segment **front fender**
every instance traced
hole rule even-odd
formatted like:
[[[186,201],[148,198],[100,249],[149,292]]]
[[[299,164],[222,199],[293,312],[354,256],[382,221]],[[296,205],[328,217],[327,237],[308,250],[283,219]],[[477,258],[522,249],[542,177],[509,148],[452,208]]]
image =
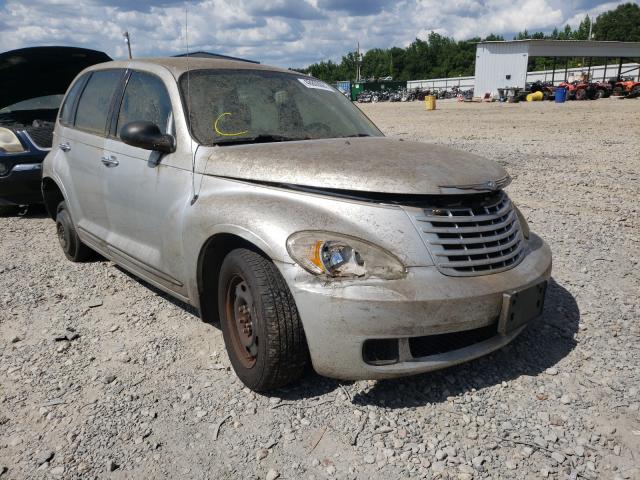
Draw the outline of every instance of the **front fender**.
[[[286,240],[292,233],[303,230],[325,230],[349,235],[367,240],[391,252],[407,266],[428,266],[433,264],[415,228],[406,214],[401,208],[391,205],[381,205],[255,184],[248,182],[205,176],[197,201],[191,206],[187,207],[183,232],[186,263],[192,271],[187,273],[186,278],[195,280],[189,291],[197,294],[197,266],[200,253],[211,237],[222,233],[233,234],[256,246],[273,260],[289,264],[294,263],[286,249]]]

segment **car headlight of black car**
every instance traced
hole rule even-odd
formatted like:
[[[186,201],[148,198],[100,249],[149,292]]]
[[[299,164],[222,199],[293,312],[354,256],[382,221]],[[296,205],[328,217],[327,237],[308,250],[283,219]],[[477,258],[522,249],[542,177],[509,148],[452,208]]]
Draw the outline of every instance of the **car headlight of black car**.
[[[18,153],[26,151],[24,147],[14,132],[7,128],[0,127],[0,153]]]

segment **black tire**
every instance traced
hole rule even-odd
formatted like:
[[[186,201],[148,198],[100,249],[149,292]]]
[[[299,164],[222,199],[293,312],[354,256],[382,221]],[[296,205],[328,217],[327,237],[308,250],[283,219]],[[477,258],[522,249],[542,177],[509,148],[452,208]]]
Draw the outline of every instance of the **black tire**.
[[[595,99],[599,99],[604,98],[606,93],[604,89],[597,89],[595,96]]]
[[[17,214],[19,212],[20,208],[19,206],[9,205],[0,205],[0,216],[13,216]]]
[[[583,100],[587,99],[587,93],[586,89],[578,89],[577,91],[576,89],[575,98],[577,100]]]
[[[58,204],[56,218],[56,226],[57,234],[60,244],[65,255],[70,261],[77,262],[82,262],[87,260],[91,257],[92,253],[91,249],[84,244],[78,236],[65,202],[63,201]]]
[[[228,254],[222,263],[218,285],[218,295],[219,315],[225,344],[233,367],[237,375],[246,386],[257,392],[269,390],[283,386],[300,378],[308,362],[308,350],[304,333],[293,297],[283,277],[271,261],[258,253],[247,249],[235,249]]]

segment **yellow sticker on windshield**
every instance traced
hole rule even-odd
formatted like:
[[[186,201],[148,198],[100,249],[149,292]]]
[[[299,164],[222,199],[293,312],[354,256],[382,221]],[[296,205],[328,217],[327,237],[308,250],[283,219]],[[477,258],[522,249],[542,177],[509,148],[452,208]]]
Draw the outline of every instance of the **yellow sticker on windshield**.
[[[243,131],[239,132],[224,132],[219,129],[218,124],[221,119],[226,116],[230,116],[233,114],[230,112],[224,112],[218,116],[214,123],[214,129],[217,134],[221,136],[239,136],[248,133],[248,130]]]

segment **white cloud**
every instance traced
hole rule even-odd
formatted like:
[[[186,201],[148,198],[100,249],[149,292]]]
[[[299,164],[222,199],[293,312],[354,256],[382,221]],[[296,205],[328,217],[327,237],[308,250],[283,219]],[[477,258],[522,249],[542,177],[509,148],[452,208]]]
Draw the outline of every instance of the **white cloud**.
[[[505,0],[453,0],[446,2],[435,0],[376,0],[365,4],[355,0],[199,0],[188,2],[190,48],[246,57],[281,66],[300,66],[326,59],[339,60],[342,55],[354,48],[358,40],[364,49],[395,46],[405,46],[417,37],[424,38],[431,31],[461,39],[493,33],[509,36],[524,29],[549,31],[555,27],[561,28],[567,23],[576,26],[586,14],[595,15],[624,2],[599,2],[592,0],[525,0],[517,3]],[[172,0],[94,0],[79,2],[68,0],[0,0],[0,25],[4,33],[0,37],[0,51],[37,45],[68,45],[99,49],[118,59],[127,55],[121,32],[128,30],[131,36],[134,56],[167,55],[185,52],[186,47],[184,34],[185,2]]]

